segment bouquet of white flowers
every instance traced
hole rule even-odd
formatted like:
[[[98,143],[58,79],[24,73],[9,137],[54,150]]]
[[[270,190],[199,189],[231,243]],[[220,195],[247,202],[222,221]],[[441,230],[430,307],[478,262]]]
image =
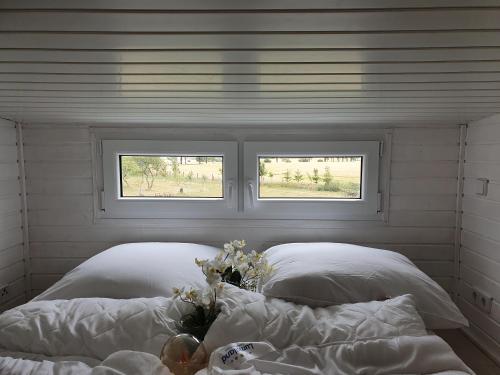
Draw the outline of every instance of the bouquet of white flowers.
[[[201,267],[204,274],[209,285],[220,282],[225,282],[247,290],[256,291],[259,285],[259,282],[269,275],[272,269],[263,255],[253,250],[249,253],[244,253],[243,250],[246,245],[244,240],[238,241],[236,240],[225,244],[223,250],[212,260],[201,260],[195,259],[196,264]]]
[[[195,259],[195,263],[199,266],[206,277],[207,285],[205,289],[191,289],[186,291],[185,288],[174,288],[174,298],[178,298],[187,303],[193,305],[194,311],[183,316],[179,324],[181,332],[192,334],[202,341],[206,333],[220,311],[217,306],[217,296],[223,290],[224,282],[252,291],[257,291],[261,282],[272,273],[272,268],[263,254],[258,253],[254,250],[248,253],[244,253],[245,241],[241,240],[236,240],[225,244],[222,251],[212,260],[205,259],[203,260]]]

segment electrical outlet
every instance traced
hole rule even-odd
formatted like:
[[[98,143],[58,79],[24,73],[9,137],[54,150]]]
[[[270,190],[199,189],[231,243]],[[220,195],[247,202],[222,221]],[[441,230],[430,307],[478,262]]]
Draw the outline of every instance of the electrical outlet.
[[[475,306],[476,306],[483,311],[488,314],[490,314],[491,313],[493,298],[485,293],[481,291],[476,288],[472,288],[472,298]]]
[[[0,304],[9,298],[9,286],[7,285],[5,285],[0,287]]]

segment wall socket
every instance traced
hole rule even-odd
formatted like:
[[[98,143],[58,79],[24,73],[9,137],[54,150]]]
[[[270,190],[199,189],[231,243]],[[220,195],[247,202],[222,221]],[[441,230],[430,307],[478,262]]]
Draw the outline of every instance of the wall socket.
[[[0,286],[0,303],[2,303],[8,299],[9,297],[9,286],[7,285],[3,285],[5,286]]]
[[[472,288],[472,298],[474,305],[478,307],[481,310],[490,315],[492,307],[493,299],[493,298],[485,293],[481,291],[476,288]]]

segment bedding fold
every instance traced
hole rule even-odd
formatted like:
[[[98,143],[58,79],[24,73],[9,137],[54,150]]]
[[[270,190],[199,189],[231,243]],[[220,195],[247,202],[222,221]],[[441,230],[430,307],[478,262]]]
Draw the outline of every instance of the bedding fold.
[[[441,338],[428,334],[411,295],[406,295],[387,300],[334,306],[315,309],[228,286],[221,297],[221,312],[206,335],[204,344],[211,354],[209,367],[199,373],[211,375],[226,374],[377,374],[416,373],[429,374],[450,371],[462,374],[473,374]],[[185,303],[169,298],[158,297],[126,300],[95,298],[31,302],[8,311],[0,316],[0,374],[120,374],[127,375],[145,373],[137,368],[146,369],[148,374],[161,375],[169,373],[158,358],[161,348],[168,338],[177,333],[176,323],[189,308]]]

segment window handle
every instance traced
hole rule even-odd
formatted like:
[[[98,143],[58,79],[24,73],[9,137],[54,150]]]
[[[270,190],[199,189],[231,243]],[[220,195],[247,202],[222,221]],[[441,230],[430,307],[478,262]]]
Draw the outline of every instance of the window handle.
[[[254,182],[251,180],[249,180],[247,184],[248,185],[248,189],[249,197],[250,207],[254,208],[255,191]]]
[[[227,206],[230,208],[234,207],[233,206],[233,194],[234,184],[234,180],[230,179],[227,183]]]

